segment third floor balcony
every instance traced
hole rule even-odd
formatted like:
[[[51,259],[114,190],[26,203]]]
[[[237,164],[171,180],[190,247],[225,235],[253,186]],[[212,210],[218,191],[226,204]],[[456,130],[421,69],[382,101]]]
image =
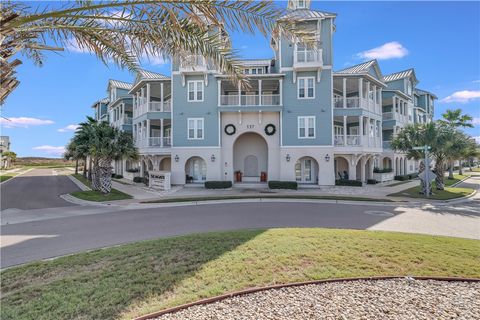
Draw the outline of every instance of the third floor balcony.
[[[199,55],[188,55],[181,60],[179,68],[180,73],[189,74],[194,74],[205,73],[207,70],[207,64],[206,60],[203,56]]]
[[[235,86],[228,81],[219,80],[219,87],[218,106],[244,107],[249,106],[282,106],[282,79],[252,79],[250,82],[250,88],[246,89],[243,89],[238,86]]]
[[[322,49],[309,49],[311,50],[303,49],[298,49],[294,50],[293,68],[298,71],[303,71],[314,70],[323,67],[323,53]]]

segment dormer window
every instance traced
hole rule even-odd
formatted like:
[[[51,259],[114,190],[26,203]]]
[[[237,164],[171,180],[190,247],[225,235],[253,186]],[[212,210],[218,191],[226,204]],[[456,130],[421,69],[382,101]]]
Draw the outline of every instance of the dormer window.
[[[297,8],[300,9],[305,9],[306,7],[306,0],[297,0]]]

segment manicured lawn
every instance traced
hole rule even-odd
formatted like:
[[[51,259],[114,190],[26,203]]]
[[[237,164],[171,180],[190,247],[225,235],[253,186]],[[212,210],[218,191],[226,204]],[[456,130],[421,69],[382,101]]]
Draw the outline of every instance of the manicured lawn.
[[[13,177],[15,175],[13,174],[3,174],[5,175],[0,175],[0,182],[3,182]]]
[[[411,182],[413,180],[405,180],[407,181],[402,181],[395,183],[387,185],[387,187],[393,187],[407,183]]]
[[[106,201],[123,200],[132,198],[133,197],[120,191],[116,189],[112,188],[110,194],[104,194],[98,191],[91,190],[87,191],[79,191],[73,192],[69,195],[71,195],[78,198],[83,200],[99,202]],[[91,182],[83,177],[83,175],[79,174],[73,175],[73,176],[87,186],[91,188]]]
[[[444,190],[436,190],[436,185],[434,181],[432,184],[433,195],[429,197],[429,199],[440,200],[448,200],[462,197],[470,195],[474,190],[470,188],[449,187],[457,183],[468,176],[462,175],[454,174],[454,179],[445,178],[444,181],[445,186]],[[419,194],[420,190],[420,186],[416,186],[405,190],[403,190],[397,193],[390,194],[387,196],[400,197],[423,198],[427,198],[423,195]]]
[[[168,307],[250,287],[329,278],[390,275],[457,276],[480,278],[480,241],[445,237],[371,231],[297,228],[241,231],[200,234],[147,241],[63,257],[50,261],[38,262],[6,270],[1,273],[2,280],[1,319],[27,319],[128,319]]]
[[[186,202],[204,201],[225,200],[248,199],[296,199],[319,200],[326,200],[363,201],[390,202],[393,200],[385,199],[380,199],[364,197],[344,196],[326,196],[306,195],[272,194],[255,194],[251,195],[232,195],[210,196],[184,197],[169,198],[149,201],[145,201],[142,203],[163,203]]]

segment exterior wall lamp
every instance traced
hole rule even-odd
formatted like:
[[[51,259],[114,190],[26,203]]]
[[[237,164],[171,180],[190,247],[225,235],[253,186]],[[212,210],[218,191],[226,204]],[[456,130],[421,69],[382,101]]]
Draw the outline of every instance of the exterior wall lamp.
[[[290,154],[286,154],[286,158],[285,158],[287,162],[290,162],[291,159]]]
[[[177,155],[175,155],[175,159],[174,157],[175,162],[179,162],[179,156]]]
[[[326,162],[329,162],[330,161],[330,157],[328,153],[325,157]]]
[[[216,159],[214,154],[212,154],[210,160],[211,158],[211,162],[215,162],[215,158]]]

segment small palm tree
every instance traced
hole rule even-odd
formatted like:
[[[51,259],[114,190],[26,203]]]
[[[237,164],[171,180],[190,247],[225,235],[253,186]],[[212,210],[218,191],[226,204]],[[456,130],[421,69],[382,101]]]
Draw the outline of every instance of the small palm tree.
[[[93,157],[92,154],[91,146],[95,144],[95,136],[96,128],[100,123],[92,117],[87,117],[87,121],[80,123],[78,128],[73,138],[85,157],[85,165],[86,167],[87,157],[90,161],[88,173],[88,178],[91,182],[93,190],[100,190],[100,173],[98,169],[98,159]],[[85,169],[84,174],[85,176]]]
[[[103,1],[80,0],[64,2],[53,9],[43,4],[34,9],[24,2],[4,1],[0,9],[0,62],[2,90],[0,97],[1,104],[19,83],[15,76],[15,68],[23,62],[16,57],[19,53],[41,67],[44,62],[43,54],[47,51],[62,51],[73,43],[83,50],[92,52],[103,62],[112,61],[123,68],[139,71],[139,57],[181,57],[188,54],[199,54],[210,60],[220,71],[230,75],[233,80],[242,82],[246,81],[236,55],[223,37],[225,29],[252,33],[258,30],[265,35],[282,31],[283,36],[289,35],[294,36],[294,23],[288,18],[276,19],[284,15],[284,11],[276,6],[272,1],[214,0],[119,0]],[[296,36],[305,37],[309,36],[295,31]]]
[[[77,151],[77,146],[73,138],[67,145],[65,148],[64,158],[67,160],[71,160],[71,159],[75,160],[75,174],[78,174],[78,169],[79,161],[80,157]]]

